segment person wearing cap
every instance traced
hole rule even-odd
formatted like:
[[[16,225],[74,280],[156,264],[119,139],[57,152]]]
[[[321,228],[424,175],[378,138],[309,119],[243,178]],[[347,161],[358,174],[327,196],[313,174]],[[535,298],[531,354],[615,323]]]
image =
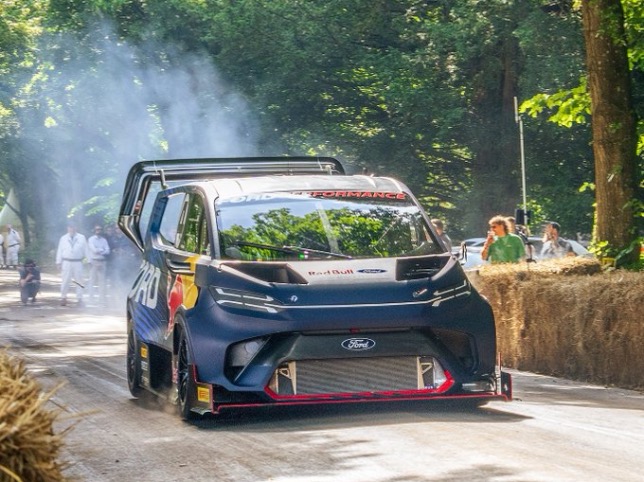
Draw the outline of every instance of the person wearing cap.
[[[83,276],[83,260],[88,257],[88,250],[87,241],[84,235],[77,232],[75,224],[69,223],[67,229],[67,233],[60,238],[56,255],[56,265],[60,268],[62,281],[61,286],[61,306],[67,305],[67,295],[72,281],[76,286],[76,297],[80,306],[83,302],[83,286],[82,282]]]
[[[106,268],[107,258],[110,253],[110,247],[107,240],[103,235],[101,226],[96,225],[94,228],[94,234],[88,238],[88,257],[90,265],[89,292],[89,296],[90,300],[94,298],[96,294],[96,290],[98,290],[100,302],[104,304],[106,295]]]
[[[32,259],[26,259],[24,265],[19,270],[20,281],[19,279],[21,302],[26,305],[30,297],[33,304],[36,300],[36,297],[40,289],[41,279],[40,271],[36,265],[35,261]]]

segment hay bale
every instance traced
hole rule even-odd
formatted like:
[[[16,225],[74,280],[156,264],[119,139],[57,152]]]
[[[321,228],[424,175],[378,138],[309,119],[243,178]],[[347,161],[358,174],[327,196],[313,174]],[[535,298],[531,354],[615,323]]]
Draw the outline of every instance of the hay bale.
[[[498,346],[506,366],[545,374],[639,390],[644,389],[644,356],[641,349],[644,332],[641,309],[644,304],[644,273],[615,270],[603,272],[598,262],[580,258],[565,258],[532,264],[486,266],[470,277],[479,290],[490,302],[496,317]]]
[[[524,262],[513,264],[511,263],[481,266],[478,274],[485,278],[492,278],[501,277],[514,274],[520,278],[534,274],[542,276],[553,275],[593,275],[601,272],[601,265],[595,258],[570,257],[554,259],[530,263]]]
[[[521,296],[524,301],[524,333],[522,351],[522,365],[525,369],[559,375],[574,379],[635,389],[644,389],[644,357],[642,353],[641,344],[644,339],[644,323],[642,323],[641,308],[644,304],[644,277],[641,273],[611,272],[599,276],[552,279],[548,282],[531,281],[523,286]]]
[[[0,351],[0,425],[0,481],[48,481],[55,482],[64,480],[61,473],[67,464],[58,462],[57,458],[62,447],[62,434],[54,434],[53,425],[58,413],[46,409],[45,405],[55,391],[43,393],[38,383],[28,374],[22,360],[10,356],[4,351]]]

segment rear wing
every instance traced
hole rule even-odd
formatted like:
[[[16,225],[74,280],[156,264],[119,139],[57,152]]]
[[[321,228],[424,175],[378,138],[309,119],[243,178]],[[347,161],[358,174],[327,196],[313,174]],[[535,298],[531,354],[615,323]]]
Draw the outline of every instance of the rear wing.
[[[132,166],[127,177],[121,204],[118,223],[123,232],[143,252],[143,237],[140,231],[141,212],[152,185],[157,182],[162,188],[168,187],[168,182],[185,182],[200,181],[224,177],[240,177],[279,174],[285,175],[306,174],[345,174],[344,168],[338,160],[328,157],[247,157],[243,158],[213,158],[140,161]]]

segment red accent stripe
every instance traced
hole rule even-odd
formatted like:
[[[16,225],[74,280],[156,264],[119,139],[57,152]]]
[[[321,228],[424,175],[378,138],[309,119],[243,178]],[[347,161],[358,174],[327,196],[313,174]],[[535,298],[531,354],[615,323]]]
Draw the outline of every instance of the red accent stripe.
[[[431,395],[403,396],[398,397],[376,398],[376,397],[368,399],[362,398],[358,399],[326,400],[297,400],[273,402],[258,402],[242,403],[220,404],[213,407],[212,414],[219,414],[222,410],[233,409],[256,408],[271,406],[293,406],[312,405],[369,403],[380,402],[384,403],[391,402],[416,401],[446,400],[473,399],[484,399],[488,401],[502,401],[509,402],[511,399],[504,394],[498,395],[492,392],[483,392],[479,394]]]

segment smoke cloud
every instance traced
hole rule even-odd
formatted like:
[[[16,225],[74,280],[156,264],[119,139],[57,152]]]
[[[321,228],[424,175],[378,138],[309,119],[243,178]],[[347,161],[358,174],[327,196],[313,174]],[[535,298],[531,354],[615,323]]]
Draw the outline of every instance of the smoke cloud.
[[[53,35],[43,39],[44,65],[48,65],[40,81],[33,83],[26,106],[20,110],[26,160],[30,159],[38,183],[49,188],[41,200],[45,220],[56,220],[57,228],[52,227],[52,243],[64,232],[64,217],[91,197],[110,198],[116,210],[127,172],[133,163],[144,159],[257,156],[258,123],[255,115],[243,97],[223,81],[211,59],[205,55],[181,52],[171,46],[150,42],[133,45],[119,39],[110,25],[103,23],[92,27],[82,38],[66,34]],[[102,215],[100,206],[89,204],[79,210]]]

